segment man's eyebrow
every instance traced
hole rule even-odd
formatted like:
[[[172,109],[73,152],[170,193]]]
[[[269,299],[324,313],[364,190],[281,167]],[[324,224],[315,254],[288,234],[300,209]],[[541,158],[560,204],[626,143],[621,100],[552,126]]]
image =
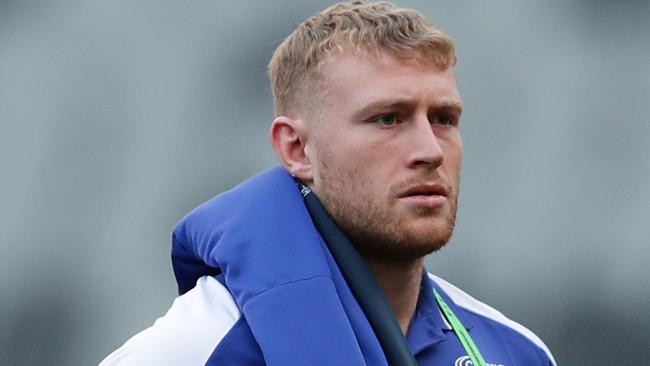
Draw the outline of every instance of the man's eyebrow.
[[[365,105],[354,114],[357,116],[362,116],[370,113],[393,109],[403,109],[414,108],[416,102],[410,98],[404,97],[399,97],[395,98],[388,98],[376,100]],[[441,99],[433,102],[430,107],[431,109],[440,110],[455,111],[460,114],[463,109],[462,103],[453,99]]]
[[[398,108],[413,107],[415,103],[408,98],[387,98],[383,99],[376,100],[365,105],[360,109],[358,113],[361,114],[372,111],[385,109]]]
[[[445,100],[441,100],[436,102],[434,108],[437,109],[453,111],[457,112],[459,114],[463,111],[463,107],[462,103],[456,100],[446,99]]]

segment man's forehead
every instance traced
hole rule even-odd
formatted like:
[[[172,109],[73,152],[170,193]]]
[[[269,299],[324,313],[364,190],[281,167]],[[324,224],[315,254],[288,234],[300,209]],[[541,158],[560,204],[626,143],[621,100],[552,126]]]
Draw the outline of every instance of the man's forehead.
[[[366,98],[368,103],[409,103],[425,94],[434,102],[451,106],[462,110],[462,105],[452,67],[442,68],[437,66],[434,62],[420,59],[406,59],[387,52],[377,53],[363,52],[365,53],[347,53],[329,62],[318,81],[318,91],[329,99],[336,96],[346,98],[353,96]],[[403,79],[419,81],[413,84],[401,82]]]

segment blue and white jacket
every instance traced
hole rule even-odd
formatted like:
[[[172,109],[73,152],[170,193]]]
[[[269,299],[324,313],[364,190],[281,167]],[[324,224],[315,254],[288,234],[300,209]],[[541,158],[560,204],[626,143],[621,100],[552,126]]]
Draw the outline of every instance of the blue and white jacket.
[[[294,181],[286,171],[278,167],[252,177],[233,189],[214,198],[195,209],[178,224],[173,235],[172,259],[180,294],[168,312],[150,327],[132,338],[105,359],[99,366],[131,365],[387,365],[386,359],[372,330],[311,220]],[[516,366],[550,366],[556,363],[546,346],[533,333],[445,281],[431,274],[424,274],[418,303],[406,339],[419,365],[469,366],[471,363],[460,343],[439,310],[433,295],[434,287],[461,320],[489,365]]]

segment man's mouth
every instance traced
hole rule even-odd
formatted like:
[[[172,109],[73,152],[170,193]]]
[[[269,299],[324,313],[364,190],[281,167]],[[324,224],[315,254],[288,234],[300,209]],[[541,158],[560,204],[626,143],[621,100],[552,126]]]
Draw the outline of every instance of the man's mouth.
[[[439,208],[445,205],[447,201],[448,192],[442,184],[421,184],[409,188],[399,195],[398,198],[409,205],[421,208]]]
[[[415,196],[442,196],[447,197],[447,190],[440,184],[423,184],[421,185],[414,186],[408,189],[399,196],[400,198],[404,197]]]

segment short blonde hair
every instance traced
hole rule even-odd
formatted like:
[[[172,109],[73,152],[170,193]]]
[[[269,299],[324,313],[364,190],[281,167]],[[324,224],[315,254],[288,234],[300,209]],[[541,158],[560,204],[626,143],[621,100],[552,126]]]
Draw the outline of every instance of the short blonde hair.
[[[345,52],[356,53],[363,51],[373,53],[387,51],[400,58],[417,60],[431,63],[443,69],[453,67],[456,63],[455,47],[451,38],[435,27],[418,12],[411,9],[399,8],[388,2],[365,4],[361,0],[335,4],[307,19],[284,40],[275,51],[268,66],[276,116],[285,115],[301,110],[305,101],[298,97],[309,93],[310,85],[324,76],[319,74],[325,64]]]

